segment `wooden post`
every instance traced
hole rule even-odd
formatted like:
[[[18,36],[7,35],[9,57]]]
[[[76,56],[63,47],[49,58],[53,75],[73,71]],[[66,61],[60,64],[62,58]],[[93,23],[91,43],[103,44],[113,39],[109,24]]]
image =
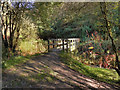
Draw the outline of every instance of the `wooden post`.
[[[64,39],[62,39],[63,49],[64,52]]]
[[[53,42],[53,49],[55,47],[54,43],[54,39]]]
[[[49,47],[50,42],[49,44],[49,38],[48,40],[48,51],[49,53],[50,45]]]
[[[58,39],[57,38],[56,42],[57,44],[57,48],[59,43]]]
[[[72,41],[72,51],[73,49],[73,39]]]
[[[67,44],[66,49],[67,47],[67,53],[68,51],[68,38],[67,40]]]
[[[60,39],[60,44],[62,44],[62,39]],[[60,49],[62,49],[62,45],[60,45]]]

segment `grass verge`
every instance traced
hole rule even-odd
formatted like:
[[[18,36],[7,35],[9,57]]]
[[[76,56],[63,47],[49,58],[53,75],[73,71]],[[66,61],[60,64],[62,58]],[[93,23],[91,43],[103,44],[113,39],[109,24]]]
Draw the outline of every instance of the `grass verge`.
[[[3,61],[2,59],[2,69],[8,69],[16,65],[21,64],[26,62],[31,58],[35,56],[41,55],[45,55],[41,53],[37,53],[33,55],[21,56],[11,56],[9,60],[6,58],[5,57]]]
[[[112,69],[106,69],[97,67],[93,67],[83,64],[76,60],[72,58],[70,54],[63,52],[60,53],[61,59],[61,61],[67,65],[69,67],[74,70],[79,72],[84,75],[88,76],[88,77],[96,79],[96,80],[105,82],[116,85],[120,85],[120,78],[116,71]]]
[[[11,56],[9,60],[7,59],[3,60],[2,63],[2,69],[7,69],[11,68],[11,67],[16,65],[19,64],[23,63],[30,59],[30,56],[12,56],[12,58]]]

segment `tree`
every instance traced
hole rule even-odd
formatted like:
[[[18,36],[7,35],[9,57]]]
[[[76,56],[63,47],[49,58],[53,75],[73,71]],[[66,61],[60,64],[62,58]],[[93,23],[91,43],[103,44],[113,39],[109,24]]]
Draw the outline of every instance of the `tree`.
[[[112,48],[115,54],[116,58],[116,67],[113,67],[117,72],[119,75],[120,77],[120,65],[117,51],[113,37],[112,37],[110,29],[111,29],[109,26],[109,22],[107,18],[107,7],[105,2],[100,2],[100,5],[101,11],[103,15],[104,20],[105,24],[104,22],[107,32],[107,34],[110,39],[112,44]]]
[[[15,49],[17,45],[18,40],[20,33],[19,34],[22,22],[21,18],[24,13],[25,10],[27,6],[27,3],[17,2],[12,3],[8,2],[1,2],[2,11],[1,12],[1,21],[2,27],[1,31],[2,35],[2,39],[6,52],[15,52]]]

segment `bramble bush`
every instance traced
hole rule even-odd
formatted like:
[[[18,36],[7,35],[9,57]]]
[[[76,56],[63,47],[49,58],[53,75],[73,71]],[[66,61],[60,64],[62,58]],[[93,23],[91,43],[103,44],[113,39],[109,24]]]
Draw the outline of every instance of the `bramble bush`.
[[[79,48],[78,46],[77,50],[74,51],[79,53],[77,53],[77,57],[79,57],[80,62],[90,65],[96,65],[100,67],[109,68],[111,68],[111,66],[115,66],[115,57],[114,53],[112,49],[112,45],[110,40],[109,39],[107,40],[103,40],[102,36],[101,38],[100,36],[97,32],[93,32],[95,33],[92,33],[90,39],[89,37],[88,41],[80,43]],[[119,39],[116,39],[116,46],[118,50],[120,44],[119,43]],[[119,50],[118,51],[119,53]]]

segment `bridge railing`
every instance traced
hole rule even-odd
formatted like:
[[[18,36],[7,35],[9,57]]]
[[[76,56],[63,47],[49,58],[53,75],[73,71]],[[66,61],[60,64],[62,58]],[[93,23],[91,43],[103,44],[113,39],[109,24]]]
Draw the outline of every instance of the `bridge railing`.
[[[52,50],[53,49],[63,50],[64,51],[65,49],[68,53],[68,50],[71,51],[75,50],[77,47],[80,41],[80,39],[78,38],[71,38],[63,39],[60,38],[56,39],[48,39],[48,51]]]

